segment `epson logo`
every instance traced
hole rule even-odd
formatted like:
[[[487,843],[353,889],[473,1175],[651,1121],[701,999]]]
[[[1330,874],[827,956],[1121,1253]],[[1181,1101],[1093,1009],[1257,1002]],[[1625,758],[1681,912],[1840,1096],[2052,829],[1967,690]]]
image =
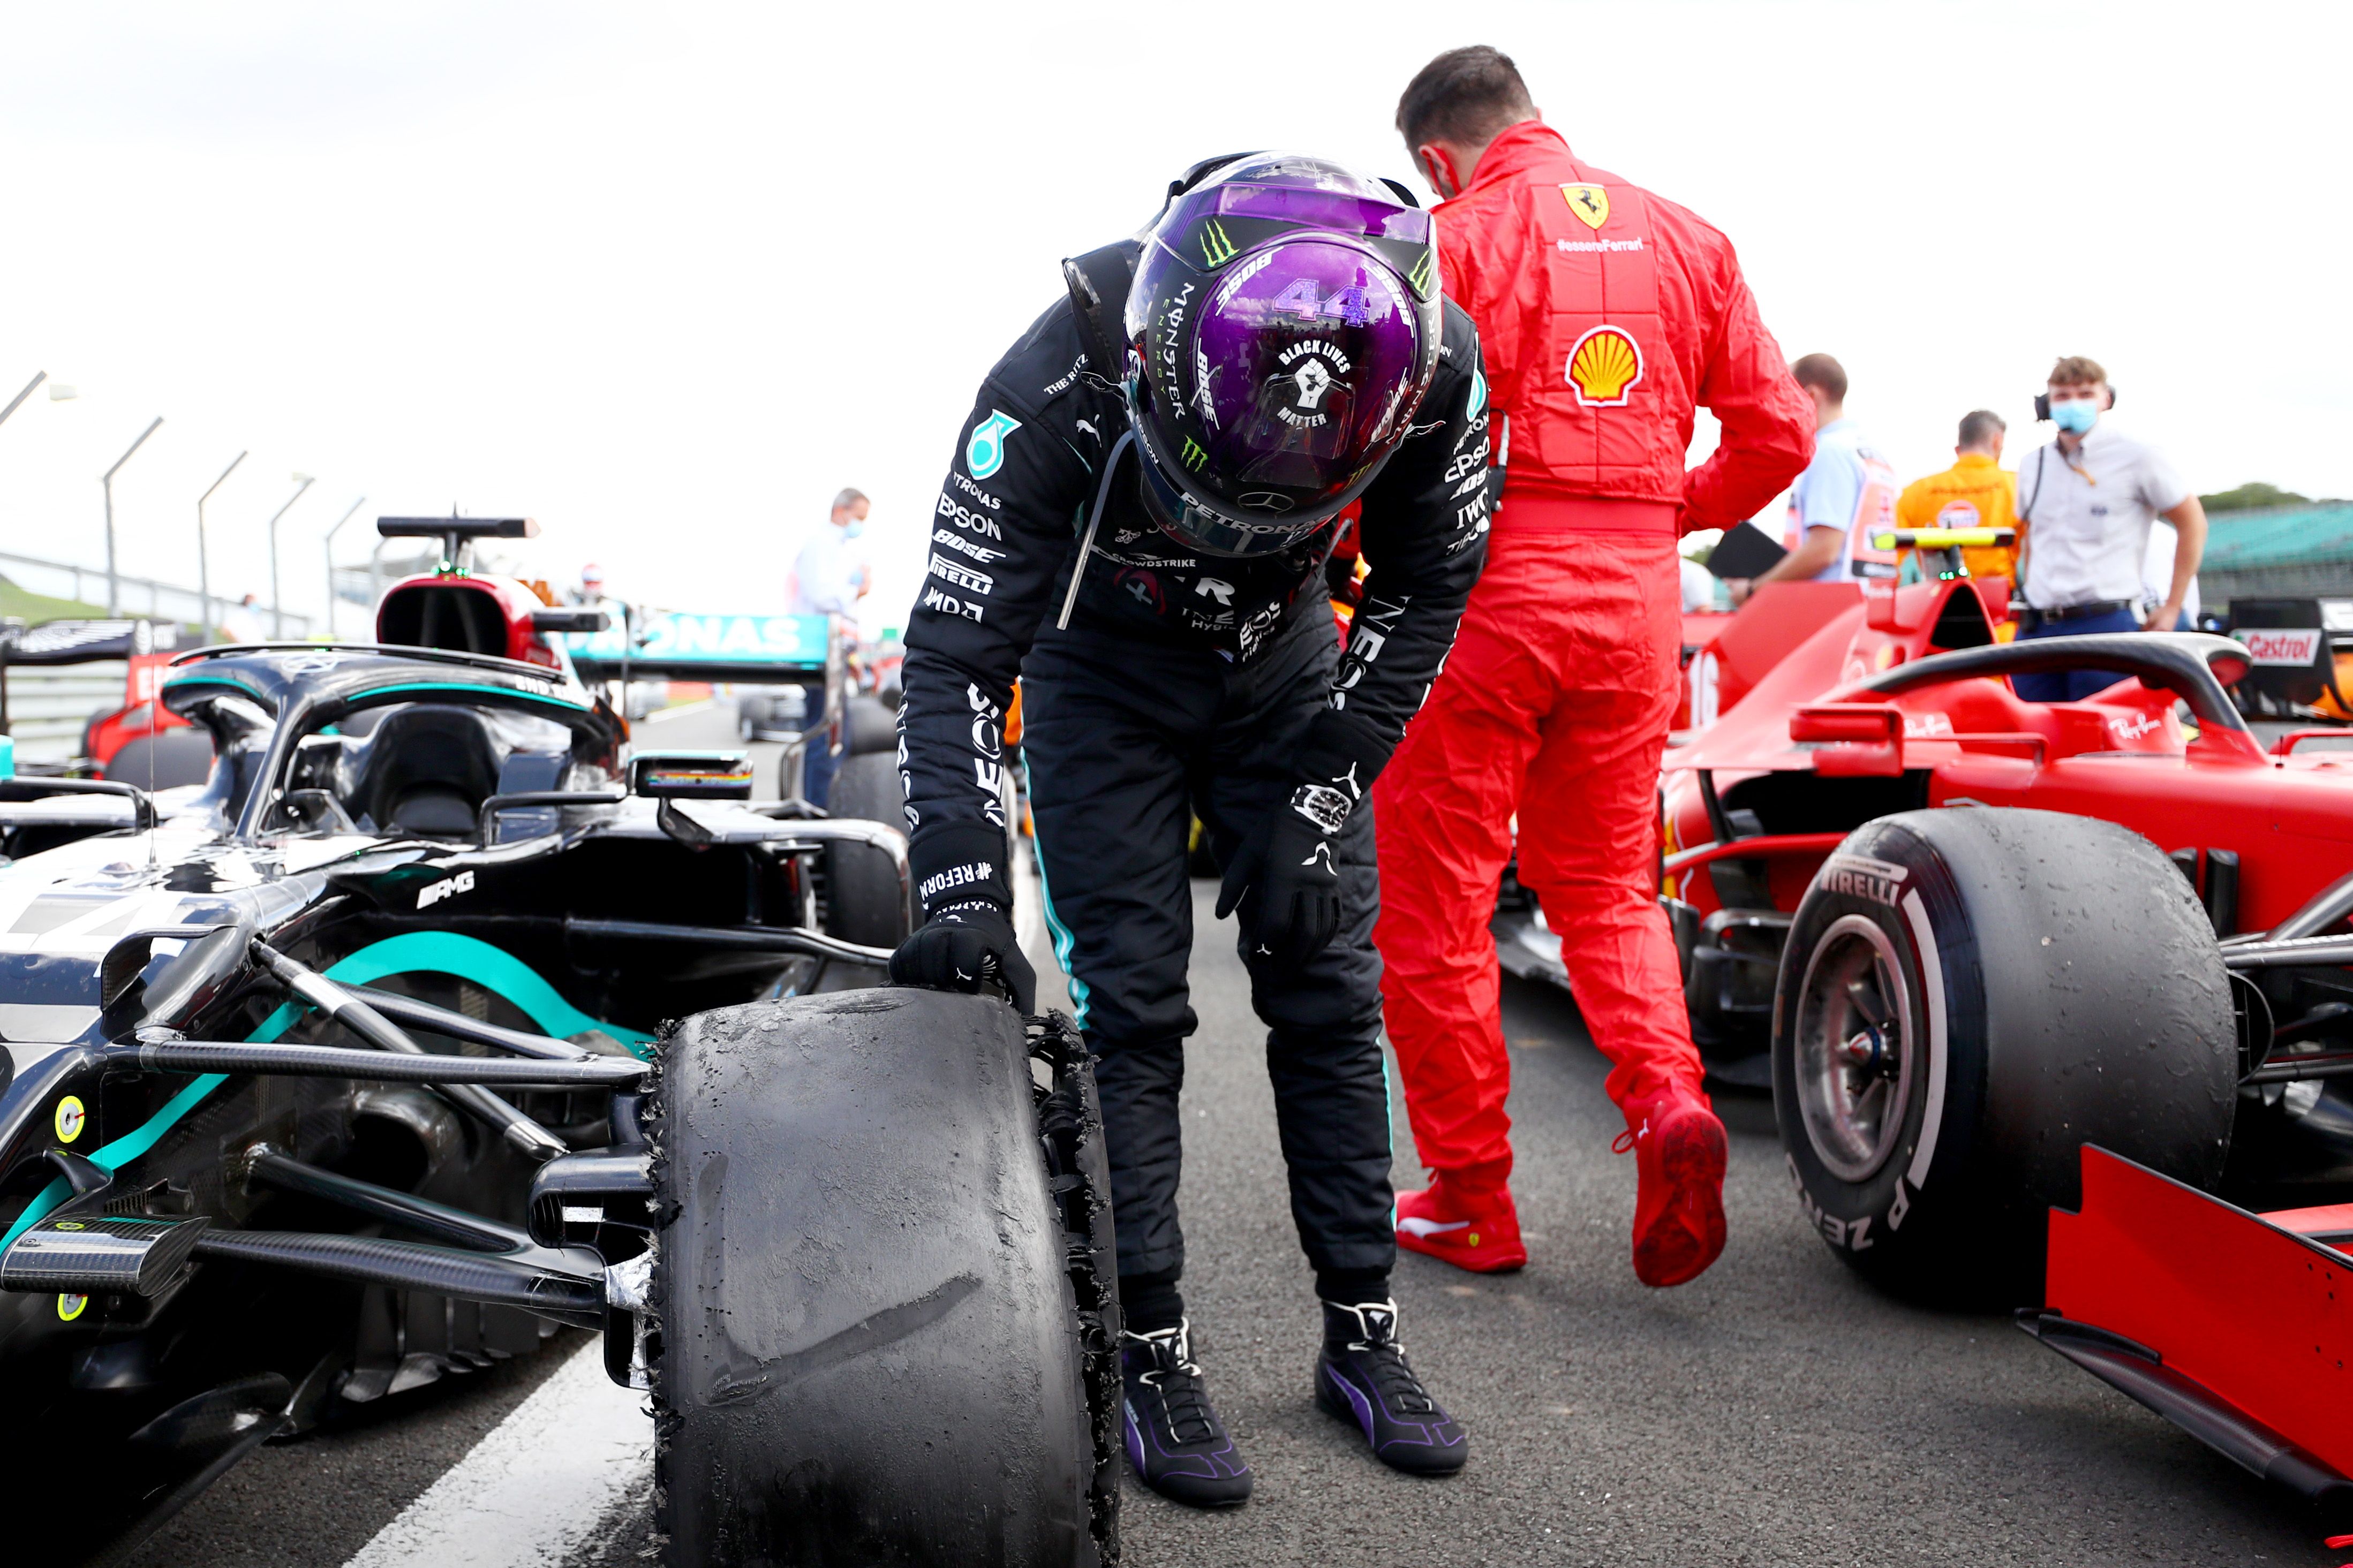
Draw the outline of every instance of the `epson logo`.
[[[936,510],[937,515],[953,522],[958,527],[993,540],[1003,541],[1001,527],[996,520],[972,511],[944,494],[939,497]]]

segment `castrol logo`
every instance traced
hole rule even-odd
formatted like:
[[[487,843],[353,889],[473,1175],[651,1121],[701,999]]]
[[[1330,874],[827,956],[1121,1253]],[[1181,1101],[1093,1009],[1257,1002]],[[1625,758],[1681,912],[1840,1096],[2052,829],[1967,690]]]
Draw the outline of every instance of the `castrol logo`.
[[[2252,662],[2259,666],[2307,668],[2317,663],[2323,632],[2318,629],[2241,629],[2234,635],[2246,647]]]

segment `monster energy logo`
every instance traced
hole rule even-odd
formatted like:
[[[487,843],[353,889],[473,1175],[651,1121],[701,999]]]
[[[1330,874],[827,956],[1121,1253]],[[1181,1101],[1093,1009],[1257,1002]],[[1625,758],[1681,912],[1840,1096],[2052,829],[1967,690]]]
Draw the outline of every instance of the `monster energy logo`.
[[[1418,294],[1427,292],[1430,284],[1434,262],[1434,250],[1425,248],[1409,276],[1409,282]]]
[[[1187,470],[1198,470],[1206,460],[1207,451],[1191,437],[1185,438],[1180,458]]]
[[[1216,267],[1229,259],[1237,253],[1237,249],[1220,225],[1214,217],[1205,222],[1200,236],[1201,246],[1207,265]]]

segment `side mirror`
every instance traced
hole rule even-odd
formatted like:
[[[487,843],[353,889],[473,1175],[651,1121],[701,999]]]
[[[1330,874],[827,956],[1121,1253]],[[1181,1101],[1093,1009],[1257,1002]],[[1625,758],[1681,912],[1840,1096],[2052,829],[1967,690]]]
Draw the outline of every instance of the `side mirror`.
[[[660,800],[750,800],[754,773],[748,751],[656,752],[639,752],[630,759],[628,777],[630,792],[641,797]]]
[[[531,615],[532,628],[539,634],[567,634],[586,635],[603,632],[609,627],[610,618],[607,613],[600,609],[552,607],[533,610]]]

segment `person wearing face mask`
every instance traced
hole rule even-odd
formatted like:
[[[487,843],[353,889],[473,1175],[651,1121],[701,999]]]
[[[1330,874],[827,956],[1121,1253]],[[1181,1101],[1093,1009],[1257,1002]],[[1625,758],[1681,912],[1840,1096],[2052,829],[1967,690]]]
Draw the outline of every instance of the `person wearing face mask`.
[[[2201,505],[2166,461],[2148,446],[2099,421],[2115,399],[2103,366],[2084,356],[2066,356],[2053,365],[2039,411],[2057,427],[2055,438],[2022,461],[2018,477],[2019,515],[2023,528],[2019,569],[2029,607],[2018,634],[2021,639],[2178,627],[2194,588],[2208,527]],[[2081,700],[2121,679],[2108,671],[2074,670],[2013,677],[2016,694],[2031,701]],[[2145,609],[2143,574],[2152,526],[2160,518],[2171,525],[2178,540],[2162,600]]]
[[[834,497],[827,526],[814,531],[797,555],[792,574],[789,609],[795,615],[839,615],[855,620],[860,604],[871,588],[874,570],[861,539],[871,507],[869,497],[854,488],[844,488]],[[804,795],[811,804],[823,807],[829,799],[830,784],[851,744],[849,713],[843,713],[839,754],[822,740],[810,742],[804,754]]]

